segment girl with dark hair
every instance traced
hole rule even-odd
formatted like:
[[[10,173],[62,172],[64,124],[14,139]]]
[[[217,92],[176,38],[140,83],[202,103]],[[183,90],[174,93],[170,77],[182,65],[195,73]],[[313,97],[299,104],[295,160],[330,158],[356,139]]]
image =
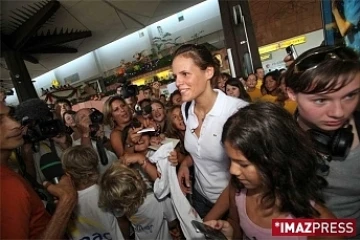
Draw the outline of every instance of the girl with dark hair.
[[[225,93],[218,89],[214,89],[220,76],[220,67],[218,61],[205,46],[199,45],[186,44],[178,48],[174,54],[172,65],[172,69],[176,79],[176,85],[180,92],[183,102],[190,102],[182,104],[182,114],[184,118],[186,126],[185,137],[185,148],[191,154],[184,159],[179,168],[178,174],[179,184],[184,192],[190,193],[189,168],[194,165],[195,173],[195,184],[192,192],[193,200],[193,206],[202,218],[212,209],[215,202],[219,199],[219,202],[228,201],[228,190],[224,191],[229,183],[230,175],[228,172],[229,161],[220,142],[222,127],[227,118],[240,108],[246,106],[246,102],[240,99],[227,96]],[[225,204],[219,204],[220,207]]]
[[[275,102],[277,98],[277,96],[281,90],[279,89],[280,85],[280,74],[278,70],[267,73],[266,75],[265,75],[262,87],[262,91],[263,90],[265,94],[259,99],[260,101]]]
[[[66,131],[71,137],[73,142],[81,138],[81,134],[79,130],[76,125],[74,117],[75,117],[76,112],[72,110],[68,110],[64,112],[62,116],[63,123],[64,123],[66,127]]]
[[[257,100],[263,96],[260,89],[260,88],[255,87],[257,86],[257,78],[255,74],[251,73],[251,75],[250,73],[246,79],[247,92],[252,100],[252,101],[256,101]]]
[[[181,163],[185,157],[185,156],[189,155],[185,148],[184,144],[184,140],[186,127],[181,111],[181,106],[174,106],[168,110],[167,119],[167,125],[166,136],[170,138],[180,139],[180,142],[176,149],[179,163]]]
[[[239,98],[248,102],[251,102],[251,99],[249,95],[246,91],[241,81],[235,78],[229,78],[225,84],[225,93],[230,96],[237,98]]]
[[[181,99],[181,95],[179,91],[180,90],[176,90],[172,93],[171,94],[169,100],[170,105],[173,106],[177,106],[175,105],[181,106],[182,102]]]
[[[292,115],[276,104],[265,102],[257,102],[241,109],[225,123],[221,140],[225,147],[226,152],[231,160],[230,172],[232,176],[232,183],[230,191],[230,211],[229,222],[234,231],[234,236],[229,236],[230,225],[226,224],[226,228],[222,229],[225,235],[233,239],[240,239],[239,227],[241,228],[245,239],[279,239],[272,236],[272,219],[279,218],[336,218],[323,204],[321,189],[325,182],[317,173],[317,166],[321,163],[316,153],[311,147],[310,140],[293,119]],[[219,228],[225,225],[223,221],[212,221],[207,224]],[[287,239],[308,239],[305,237],[287,237]]]
[[[326,161],[328,170],[325,175],[328,185],[324,190],[325,201],[326,205],[338,218],[356,218],[357,226],[357,240],[360,236],[360,187],[359,183],[360,169],[360,146],[359,142],[360,126],[360,113],[355,110],[359,104],[360,82],[360,64],[358,55],[351,49],[343,47],[321,46],[310,50],[300,55],[289,67],[285,74],[285,81],[289,98],[297,102],[297,111],[295,115],[297,122],[302,129],[308,131],[313,138],[315,149],[323,154],[330,161]]]

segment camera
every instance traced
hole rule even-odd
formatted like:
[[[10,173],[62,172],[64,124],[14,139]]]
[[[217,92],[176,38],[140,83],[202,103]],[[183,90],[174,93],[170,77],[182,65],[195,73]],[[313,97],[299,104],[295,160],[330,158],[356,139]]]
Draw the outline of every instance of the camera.
[[[126,84],[122,87],[121,91],[121,95],[124,99],[136,96],[140,93],[139,92],[138,86],[130,84]]]
[[[24,117],[21,122],[22,126],[26,126],[28,127],[25,135],[24,136],[24,140],[27,142],[39,142],[46,139],[52,138],[57,136],[65,131],[65,127],[61,121],[57,119],[53,119],[45,121],[34,121],[28,117]]]
[[[104,115],[98,110],[94,108],[91,108],[91,114],[89,115],[91,122],[91,124],[89,126],[90,130],[90,134],[91,138],[95,138],[96,133],[98,132],[100,128],[100,124],[102,124],[104,119]]]

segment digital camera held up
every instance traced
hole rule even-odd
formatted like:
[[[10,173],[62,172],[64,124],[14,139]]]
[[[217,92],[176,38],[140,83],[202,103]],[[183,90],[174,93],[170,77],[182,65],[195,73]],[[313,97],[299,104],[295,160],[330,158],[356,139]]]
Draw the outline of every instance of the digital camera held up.
[[[100,124],[102,124],[104,120],[104,115],[98,110],[94,108],[91,108],[91,112],[92,111],[89,117],[90,117],[91,123],[89,126],[90,130],[90,134],[91,138],[95,138],[96,133],[98,132],[100,128]]]
[[[130,84],[126,84],[122,87],[121,94],[121,95],[124,99],[137,96],[139,93],[139,91],[138,86]]]

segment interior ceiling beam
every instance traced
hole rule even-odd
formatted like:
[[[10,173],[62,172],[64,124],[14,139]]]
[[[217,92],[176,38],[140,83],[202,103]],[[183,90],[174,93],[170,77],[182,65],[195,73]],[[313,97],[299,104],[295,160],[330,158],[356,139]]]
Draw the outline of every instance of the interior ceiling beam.
[[[23,52],[22,56],[24,60],[34,64],[38,64],[39,63],[38,59],[37,59],[34,57],[28,54],[24,53]]]
[[[45,3],[36,13],[31,16],[25,21],[10,35],[11,41],[13,44],[13,49],[19,49],[24,46],[31,36],[33,36],[40,27],[59,9],[60,5],[61,4],[57,1],[53,1],[53,0]]]
[[[64,34],[62,28],[59,33],[43,35],[39,36],[35,36],[31,38],[24,48],[24,51],[30,52],[29,51],[33,52],[38,50],[41,51],[40,49],[53,45],[58,45],[77,40],[85,38],[91,37],[92,35],[91,31],[84,31],[72,32],[68,33],[67,30]]]
[[[30,53],[37,53],[39,54],[44,53],[55,54],[60,53],[58,54],[65,53],[76,53],[79,51],[75,48],[63,46],[47,46],[49,47],[38,48],[33,50],[27,51]]]

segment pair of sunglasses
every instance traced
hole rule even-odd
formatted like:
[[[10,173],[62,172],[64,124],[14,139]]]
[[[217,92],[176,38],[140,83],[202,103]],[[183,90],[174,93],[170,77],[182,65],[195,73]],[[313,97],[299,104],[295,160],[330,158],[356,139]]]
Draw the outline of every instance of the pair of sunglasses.
[[[300,73],[305,72],[305,71],[310,69],[314,69],[320,65],[322,63],[329,60],[336,60],[345,62],[358,62],[359,60],[359,55],[350,48],[342,46],[336,46],[332,47],[327,46],[320,48],[319,49],[319,50],[314,52],[311,54],[300,59],[296,62],[295,61],[294,73]]]

